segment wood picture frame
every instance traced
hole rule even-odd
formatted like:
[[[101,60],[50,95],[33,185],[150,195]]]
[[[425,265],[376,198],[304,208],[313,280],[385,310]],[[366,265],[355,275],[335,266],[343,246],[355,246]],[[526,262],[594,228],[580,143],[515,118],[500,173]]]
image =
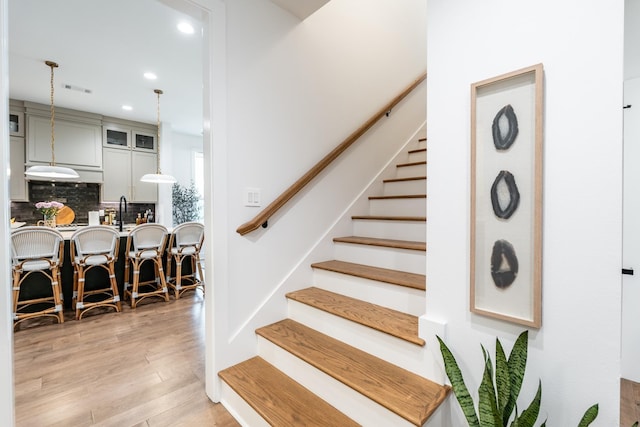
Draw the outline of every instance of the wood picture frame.
[[[471,85],[471,189],[470,260],[470,312],[535,328],[541,328],[542,306],[542,186],[543,164],[543,64],[539,64],[475,83]]]

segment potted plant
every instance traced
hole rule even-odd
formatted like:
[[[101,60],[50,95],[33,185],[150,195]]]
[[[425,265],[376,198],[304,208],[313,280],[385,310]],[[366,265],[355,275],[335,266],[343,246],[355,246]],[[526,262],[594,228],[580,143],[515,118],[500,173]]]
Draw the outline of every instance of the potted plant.
[[[478,391],[478,414],[473,400],[467,388],[461,371],[452,353],[441,338],[437,336],[445,365],[445,370],[457,400],[470,427],[532,427],[537,420],[540,407],[542,389],[540,380],[535,397],[524,411],[519,412],[516,404],[523,382],[527,359],[528,345],[528,331],[523,331],[516,341],[508,358],[500,341],[496,337],[496,344],[495,367],[486,349],[481,345],[485,363],[483,375]],[[577,427],[585,427],[591,424],[598,414],[598,405],[596,404],[587,409]],[[540,427],[546,427],[545,420]]]
[[[38,224],[42,224],[45,226],[54,227],[55,229],[56,223],[56,217],[58,214],[60,209],[65,206],[61,203],[56,201],[42,201],[36,203],[35,206],[38,211],[43,214],[44,220],[42,221],[38,221]]]
[[[200,208],[200,197],[193,181],[192,180],[188,187],[180,185],[179,183],[174,183],[172,189],[172,202],[173,224],[175,226],[187,222],[199,220]]]

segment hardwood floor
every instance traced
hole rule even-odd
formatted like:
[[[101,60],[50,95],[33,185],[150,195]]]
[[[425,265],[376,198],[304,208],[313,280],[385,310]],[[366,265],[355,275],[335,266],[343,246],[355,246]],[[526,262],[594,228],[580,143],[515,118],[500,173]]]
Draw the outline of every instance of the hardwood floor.
[[[640,421],[640,384],[626,379],[621,379],[621,386],[620,423],[621,427],[631,427],[636,421]]]
[[[142,304],[133,311],[123,302],[123,313],[106,313],[87,317],[80,321],[73,320],[73,312],[65,313],[67,321],[62,325],[51,324],[51,320],[35,320],[24,322],[24,326],[14,334],[14,362],[16,427],[65,426],[133,426],[140,427],[171,426],[239,426],[222,405],[210,402],[204,391],[204,304],[200,291],[187,294],[177,301]],[[629,427],[640,418],[640,384],[622,379],[621,384],[621,427]]]
[[[73,313],[65,314],[65,323],[57,325],[48,320],[30,321],[14,334],[15,415],[17,427],[38,426],[200,426],[239,426],[222,405],[212,403],[205,394],[204,363],[204,302],[200,291],[188,293],[178,301],[143,303],[132,311],[125,302],[121,313],[108,312],[84,318],[80,321],[73,320]]]

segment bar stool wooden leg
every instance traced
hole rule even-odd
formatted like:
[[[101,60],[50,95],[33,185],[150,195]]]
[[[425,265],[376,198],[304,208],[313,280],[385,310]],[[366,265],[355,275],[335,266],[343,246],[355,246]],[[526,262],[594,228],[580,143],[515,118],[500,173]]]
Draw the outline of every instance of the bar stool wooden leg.
[[[112,292],[114,296],[114,301],[116,305],[116,311],[121,313],[122,308],[118,289],[117,284],[115,272],[115,266],[114,268],[115,260],[114,262],[109,263],[107,268],[109,273],[109,278]]]
[[[182,264],[183,256],[179,255],[178,255],[174,257],[176,264],[175,290],[175,296],[176,300],[179,299],[181,293],[182,287]]]
[[[75,320],[79,320],[83,309],[84,309],[84,294],[85,276],[85,272],[83,266],[79,264],[74,271],[74,277],[75,281],[74,300],[73,304],[75,312]]]
[[[168,288],[165,277],[163,267],[163,262],[161,254],[156,258],[154,259],[154,263],[156,267],[156,280],[159,279],[164,299],[167,303],[169,301],[169,297]]]
[[[61,279],[61,275],[59,267],[56,265],[54,265],[52,273],[54,280],[52,284],[52,288],[54,297],[54,301],[58,315],[59,322],[62,323],[64,322],[64,312],[62,304]]]
[[[22,272],[21,270],[13,269],[13,286],[12,290],[13,300],[13,315],[14,321],[18,320],[17,314],[18,312],[18,304],[20,289],[21,278]]]

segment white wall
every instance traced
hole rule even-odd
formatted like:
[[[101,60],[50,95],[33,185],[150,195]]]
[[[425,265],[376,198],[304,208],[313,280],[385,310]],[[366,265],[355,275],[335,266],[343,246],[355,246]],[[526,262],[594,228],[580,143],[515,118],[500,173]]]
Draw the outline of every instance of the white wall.
[[[13,354],[13,329],[11,302],[11,277],[10,254],[7,244],[3,244],[0,253],[0,270],[4,275],[1,280],[4,285],[2,294],[0,298],[0,363],[0,397],[0,413],[4,424],[8,426],[14,425]],[[8,19],[7,0],[0,0],[0,61],[0,117],[7,117],[9,93],[8,84],[8,42],[7,23]],[[0,205],[4,207],[0,211],[0,240],[9,243],[9,200],[8,179],[6,175],[0,182]],[[8,170],[9,160],[9,139],[6,121],[2,120],[0,124],[0,164],[5,164],[4,171]]]
[[[636,166],[640,160],[640,77],[624,81],[624,104],[632,107],[624,110],[624,191],[623,268],[636,270],[640,269],[640,193],[637,186],[640,181],[640,169]],[[638,382],[640,381],[640,326],[640,312],[637,308],[640,301],[640,277],[636,274],[623,276],[622,297],[621,377]]]
[[[624,51],[625,57],[625,65],[624,74],[625,80],[640,77],[640,0],[625,0],[625,21],[624,25],[625,37]]]
[[[425,39],[426,3],[413,0],[333,0],[303,22],[270,2],[258,0],[234,0],[226,3],[227,72],[227,159],[213,159],[226,164],[228,181],[225,213],[230,224],[225,237],[228,241],[227,275],[221,295],[229,295],[224,303],[228,316],[218,322],[228,322],[227,336],[217,336],[219,368],[255,352],[255,339],[252,325],[245,325],[278,285],[284,280],[357,194],[367,185],[370,178],[394,153],[393,145],[378,141],[367,149],[355,148],[334,169],[340,169],[332,187],[317,184],[296,197],[296,202],[268,222],[270,226],[243,237],[235,232],[236,228],[254,216],[259,210],[243,206],[242,199],[244,187],[260,187],[265,206],[364,122],[426,70]],[[276,319],[285,316],[285,301],[283,297],[278,307],[268,307],[266,315]],[[406,137],[417,129],[424,116],[413,125],[405,127]],[[306,196],[313,191],[313,202]],[[214,192],[214,205],[219,201]],[[301,288],[309,283],[299,282]],[[424,96],[418,102],[424,104]]]
[[[430,0],[428,6],[428,60],[429,66],[427,118],[429,161],[428,175],[427,272],[427,312],[430,319],[446,321],[446,340],[459,358],[473,394],[477,390],[482,370],[481,342],[492,352],[497,335],[509,349],[523,327],[469,314],[469,205],[470,87],[472,83],[540,62],[545,66],[543,250],[543,306],[542,329],[530,331],[529,361],[520,407],[533,398],[539,377],[543,384],[541,417],[552,425],[575,426],[585,409],[597,401],[601,408],[596,426],[618,426],[620,361],[622,101],[623,0],[513,2],[504,0],[462,1]],[[464,425],[457,404],[451,404],[452,425]]]
[[[171,137],[171,150],[169,155],[171,156],[171,172],[181,185],[188,186],[194,178],[193,172],[194,170],[194,152],[203,152],[203,140],[202,136],[189,135],[177,132],[172,132]]]

